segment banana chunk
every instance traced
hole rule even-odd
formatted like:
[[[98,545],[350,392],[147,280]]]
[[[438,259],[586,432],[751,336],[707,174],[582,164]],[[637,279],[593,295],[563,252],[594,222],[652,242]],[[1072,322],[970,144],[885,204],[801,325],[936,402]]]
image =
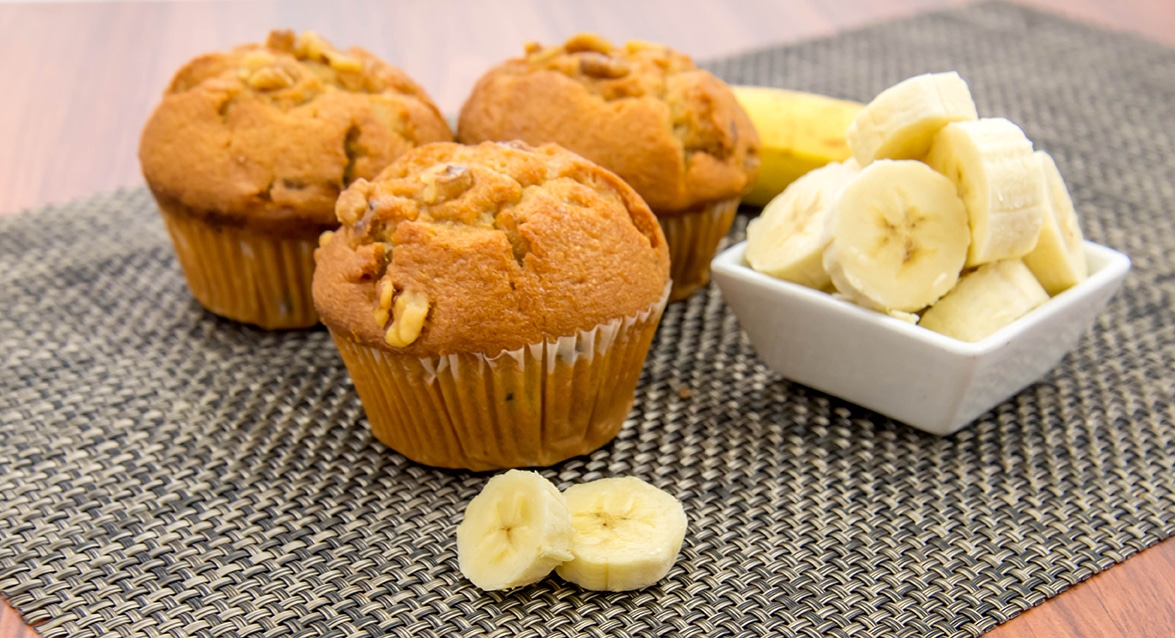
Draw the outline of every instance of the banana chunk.
[[[860,103],[804,92],[757,86],[731,86],[736,98],[748,115],[758,132],[761,144],[759,172],[751,191],[742,199],[746,203],[758,206],[765,205],[792,183],[805,174],[829,163],[847,160],[852,156],[845,138],[845,130],[864,106]]]
[[[749,223],[747,230],[746,260],[751,267],[768,275],[816,289],[824,289],[831,285],[831,280],[823,265],[823,252],[829,238],[824,230],[829,210],[841,191],[859,173],[854,160],[828,164],[799,178],[764,208],[760,215]]]
[[[977,110],[966,82],[955,72],[918,75],[903,81],[881,92],[854,118],[846,133],[847,141],[857,162],[863,168],[876,159],[921,159],[927,152],[936,133],[948,123],[977,119]]]
[[[1042,227],[1035,249],[1022,259],[1050,296],[1058,294],[1084,280],[1088,274],[1083,244],[1083,237],[1075,210],[1066,186],[1053,159],[1045,151],[1038,151],[1034,154],[1040,163],[1045,190],[1044,201],[1046,210]]]
[[[573,559],[556,568],[563,579],[591,590],[622,591],[638,589],[654,584],[665,576],[674,563],[682,545],[688,522],[681,503],[671,495],[635,477],[602,479],[572,486],[564,492],[575,530],[571,548]]]
[[[916,312],[935,302],[955,285],[964,263],[970,238],[964,206],[950,181],[921,162],[909,160],[879,160],[862,170],[856,178],[842,190],[832,210],[826,229],[830,240],[823,253],[823,264],[838,292],[860,305],[883,311]]]
[[[558,565],[572,558],[570,551],[573,530],[566,500],[554,485],[537,473],[517,470],[511,470],[490,479],[484,488],[467,506],[464,517],[457,529],[458,562],[461,572],[475,585],[484,590],[500,590],[531,584],[541,580]]]
[[[1000,260],[1019,258],[1034,250],[1045,217],[1043,174],[1030,142],[1019,127],[1004,118],[986,118],[978,121],[952,123],[942,128],[935,137],[926,161],[931,167],[950,178],[966,206],[972,236],[967,261],[969,267]]]
[[[1020,259],[985,264],[962,278],[954,289],[924,313],[919,325],[936,332],[967,342],[980,341],[1023,316],[1049,299],[1048,294]]]

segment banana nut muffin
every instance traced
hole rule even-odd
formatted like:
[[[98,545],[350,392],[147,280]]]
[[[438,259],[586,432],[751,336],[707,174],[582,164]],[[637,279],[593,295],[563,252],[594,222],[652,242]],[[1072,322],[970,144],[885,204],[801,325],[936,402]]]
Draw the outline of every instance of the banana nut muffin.
[[[338,200],[339,231],[322,236],[313,286],[314,301],[349,370],[376,437],[413,460],[430,465],[478,470],[551,464],[596,449],[615,436],[632,406],[634,389],[666,299],[669,264],[667,245],[654,216],[638,195],[617,176],[553,144],[534,148],[521,143],[484,143],[473,147],[441,142],[413,149],[391,164],[375,181],[357,180]]]
[[[340,192],[356,178],[372,178],[394,158],[418,144],[453,139],[447,124],[425,92],[402,72],[360,48],[339,51],[314,32],[272,31],[264,45],[250,44],[195,58],[177,72],[142,132],[139,154],[144,176],[158,203],[193,295],[213,313],[268,328],[306,327],[317,322],[309,292],[313,250],[319,233],[337,226],[333,207]]]
[[[759,139],[753,125],[725,82],[696,67],[689,57],[660,45],[633,41],[620,48],[593,34],[579,34],[559,46],[526,45],[527,56],[509,60],[484,74],[461,110],[457,138],[464,143],[517,139],[533,144],[555,142],[615,172],[636,189],[663,223],[673,261],[674,299],[683,298],[709,279],[709,262],[720,239],[727,232],[742,195],[750,189],[759,168]]]

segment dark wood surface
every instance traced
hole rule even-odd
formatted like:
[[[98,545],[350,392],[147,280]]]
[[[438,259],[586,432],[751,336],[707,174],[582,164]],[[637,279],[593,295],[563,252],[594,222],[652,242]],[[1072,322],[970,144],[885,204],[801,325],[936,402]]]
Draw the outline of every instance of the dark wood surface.
[[[455,113],[475,79],[493,63],[520,52],[524,41],[556,42],[579,30],[595,31],[615,40],[637,38],[663,42],[701,59],[769,45],[822,36],[882,20],[962,3],[957,0],[598,0],[577,3],[540,0],[491,0],[483,2],[355,0],[332,2],[258,0],[200,2],[0,3],[0,74],[6,85],[0,105],[0,215],[126,186],[142,185],[136,154],[139,130],[173,71],[196,54],[262,38],[269,28],[315,29],[340,45],[360,44],[406,71],[427,88],[444,112]],[[1167,638],[1175,635],[1175,540],[1168,540],[1040,605],[990,632],[992,638]],[[1027,0],[1030,4],[1175,46],[1175,3],[1171,0]],[[0,598],[0,638],[28,638],[37,634]]]

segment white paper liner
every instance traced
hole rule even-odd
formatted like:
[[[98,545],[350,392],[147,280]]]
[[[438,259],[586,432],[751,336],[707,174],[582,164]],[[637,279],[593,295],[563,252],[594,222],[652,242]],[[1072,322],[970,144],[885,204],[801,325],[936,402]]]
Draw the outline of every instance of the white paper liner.
[[[267,236],[248,230],[226,226],[214,226],[186,215],[163,211],[163,217],[190,290],[195,298],[208,310],[223,317],[272,329],[301,328],[315,325],[318,321],[310,289],[314,265],[313,253],[318,243],[313,239],[293,239]]]
[[[720,241],[728,232],[736,215],[740,198],[734,198],[705,205],[687,213],[658,218],[665,235],[670,254],[673,288],[670,297],[671,302],[684,299],[709,281],[710,265]]]
[[[556,338],[496,354],[464,353],[425,358],[413,357],[355,343],[343,334],[332,333],[365,409],[375,437],[415,461],[428,465],[479,470],[549,465],[596,449],[615,437],[631,408],[634,393],[649,346],[669,296],[669,285],[659,300],[644,311],[599,325],[571,336]]]

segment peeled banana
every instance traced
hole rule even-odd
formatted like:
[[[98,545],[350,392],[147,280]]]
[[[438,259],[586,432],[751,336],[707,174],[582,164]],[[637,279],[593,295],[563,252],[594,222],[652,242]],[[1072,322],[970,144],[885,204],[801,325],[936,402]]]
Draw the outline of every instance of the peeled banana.
[[[1042,227],[1035,249],[1023,258],[1024,262],[1049,294],[1056,295],[1084,280],[1087,276],[1087,266],[1083,246],[1083,237],[1075,210],[1064,182],[1052,157],[1043,151],[1038,151],[1034,154],[1039,161],[1043,177],[1045,191],[1044,200],[1046,210]]]
[[[864,169],[840,192],[825,229],[830,239],[823,253],[823,264],[838,292],[861,305],[883,311],[916,312],[935,302],[954,286],[964,263],[970,238],[964,206],[950,181],[921,162],[910,160],[877,160]]]
[[[633,476],[602,479],[569,487],[565,495],[575,531],[570,545],[573,559],[555,568],[559,577],[591,590],[622,591],[638,589],[654,584],[665,576],[674,563],[682,545],[687,525],[687,519],[681,504],[675,497]]]
[[[831,280],[822,263],[824,249],[829,239],[824,229],[828,213],[841,191],[858,173],[856,162],[851,159],[842,162],[831,163],[807,173],[788,186],[781,195],[771,200],[758,217],[750,221],[747,232],[746,260],[755,269],[775,277],[816,289],[824,289],[831,285]]]
[[[765,87],[733,86],[734,94],[756,127],[761,143],[760,170],[753,188],[742,200],[748,204],[763,206],[801,176],[828,163],[846,160],[851,156],[845,137],[845,131],[863,105],[859,103],[810,93]]]
[[[1033,156],[1032,144],[1017,125],[1003,118],[986,118],[982,120],[952,123],[942,128],[935,137],[925,162],[954,181],[967,208],[972,236],[967,265],[971,267],[993,261],[1018,258],[1030,253],[1035,246],[1044,220],[1044,184],[1039,159]]]
[[[974,120],[979,116],[966,82],[955,72],[918,75],[883,90],[857,114],[846,131],[847,141],[857,162],[863,168],[876,159],[921,159],[929,149],[934,135],[943,127],[951,122]]]
[[[542,579],[558,565],[572,558],[570,550],[573,530],[565,498],[554,485],[537,473],[517,470],[511,470],[489,480],[484,488],[468,505],[463,519],[457,530],[458,561],[461,572],[474,584],[483,590],[501,590],[531,584]]]
[[[1049,295],[1020,259],[993,262],[982,266],[962,278],[956,287],[923,314],[919,324],[926,328],[957,339],[970,342],[980,341],[1023,316],[1049,299]]]

